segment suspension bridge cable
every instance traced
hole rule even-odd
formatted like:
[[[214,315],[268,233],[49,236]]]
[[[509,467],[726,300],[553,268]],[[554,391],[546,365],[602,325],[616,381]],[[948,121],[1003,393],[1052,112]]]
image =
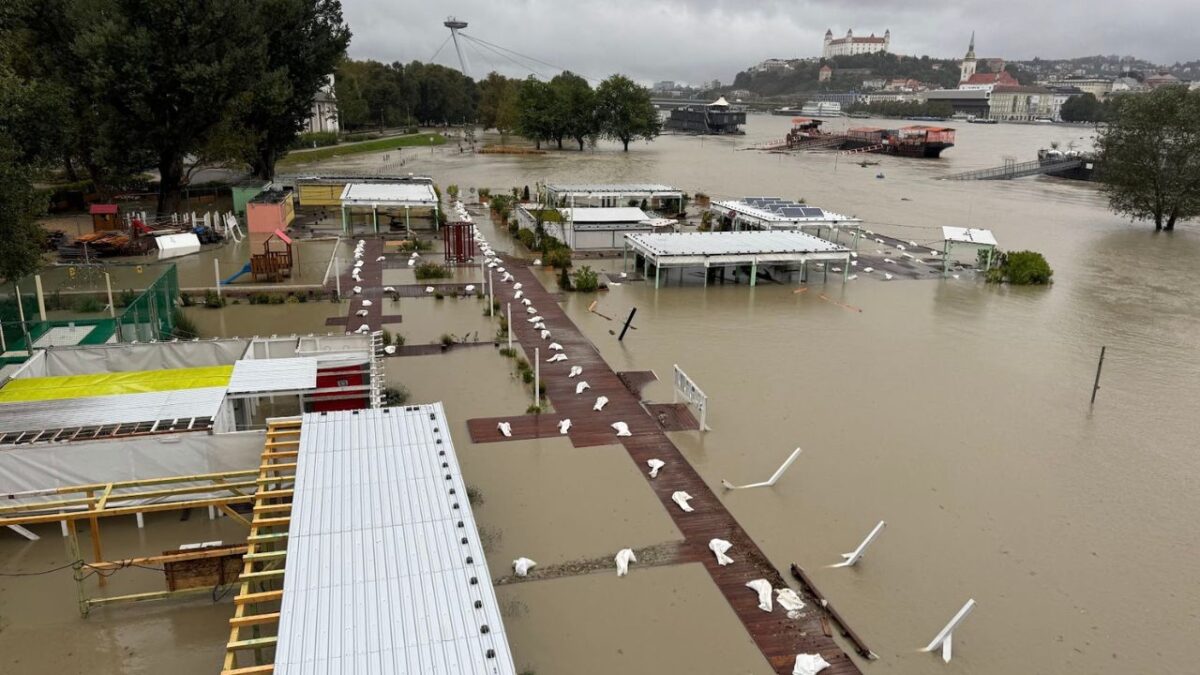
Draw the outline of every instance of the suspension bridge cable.
[[[465,38],[469,41],[477,43],[479,47],[481,47],[498,55],[512,63],[522,70],[530,72],[544,79],[547,79],[546,75],[530,66],[520,62],[508,55],[494,48],[483,42],[466,35],[460,32],[460,36]]]
[[[561,71],[567,71],[570,69],[529,56],[473,36],[467,36],[471,39],[498,50],[509,53],[526,60]],[[600,81],[597,79],[581,73],[576,73],[585,79],[596,82]],[[460,36],[465,34],[460,32]]]
[[[433,55],[429,60],[430,63],[433,63],[441,51],[450,40],[452,36],[448,36],[438,48]]]

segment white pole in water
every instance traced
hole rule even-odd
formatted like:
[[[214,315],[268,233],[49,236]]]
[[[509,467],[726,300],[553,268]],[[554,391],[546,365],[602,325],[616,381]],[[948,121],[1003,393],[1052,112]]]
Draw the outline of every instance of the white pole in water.
[[[488,286],[489,308],[489,316],[494,317],[495,306],[494,293],[494,279],[491,271],[489,268],[488,277]]]
[[[844,561],[829,567],[838,568],[854,566],[863,556],[867,547],[875,540],[886,526],[885,521],[880,521],[853,552],[849,553],[843,554]]]
[[[334,271],[335,273],[335,283],[336,293],[340,301],[341,296],[340,275],[340,268],[337,256],[333,258]]]
[[[221,296],[221,283],[219,267],[219,260],[214,259],[213,263],[214,267],[214,273],[216,285],[216,293],[219,299]]]
[[[115,308],[111,285],[111,279],[110,274],[106,272],[105,276],[107,297],[110,315],[110,318],[115,318]]]
[[[947,663],[952,659],[952,635],[954,630],[964,621],[974,608],[976,604],[975,599],[969,599],[966,603],[942,630],[935,637],[931,643],[919,651],[930,652],[941,646],[943,661]]]
[[[538,406],[540,402],[540,349],[535,347],[535,367],[534,390],[534,406]]]
[[[772,487],[798,457],[802,450],[798,446],[777,470],[767,481],[763,482],[739,486],[733,485],[726,480],[722,478],[722,484],[725,489],[729,490],[744,489],[762,487]]]
[[[511,302],[507,304],[507,335],[508,349],[512,351],[512,339],[513,327],[511,317]]]

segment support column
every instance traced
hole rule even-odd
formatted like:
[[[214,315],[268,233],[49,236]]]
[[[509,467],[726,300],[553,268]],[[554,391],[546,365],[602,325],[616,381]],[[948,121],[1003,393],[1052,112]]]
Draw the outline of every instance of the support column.
[[[45,323],[46,319],[46,312],[42,282],[40,275],[35,275],[35,280],[36,296],[40,320]],[[111,302],[111,295],[110,297],[110,304]]]
[[[993,256],[995,248],[993,247],[989,247],[987,255],[987,261],[986,259],[987,265],[985,271],[990,270],[993,259]]]
[[[412,234],[410,222],[410,207],[405,205],[405,219],[406,237],[412,239]]]
[[[656,260],[655,269],[655,289],[659,288],[659,280],[660,266]]]
[[[844,285],[848,280],[850,265],[851,258],[848,254],[843,262],[842,281]]]
[[[345,234],[349,234],[347,208],[343,205],[340,210],[341,210],[341,217],[343,232]]]
[[[756,287],[757,273],[757,258],[754,258],[751,265],[750,286],[752,287]]]
[[[943,253],[943,266],[942,275],[944,279],[948,276],[948,263],[952,247],[949,238],[944,242]]]
[[[378,234],[378,213],[376,205],[372,205],[372,220],[373,230],[375,234]]]

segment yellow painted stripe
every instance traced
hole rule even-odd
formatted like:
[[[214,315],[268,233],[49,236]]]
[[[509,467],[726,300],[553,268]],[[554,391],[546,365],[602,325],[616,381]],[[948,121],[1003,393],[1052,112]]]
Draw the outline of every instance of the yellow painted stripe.
[[[122,372],[20,379],[12,380],[0,390],[0,403],[66,399],[211,387],[223,387],[228,385],[233,369],[232,365],[193,368]]]

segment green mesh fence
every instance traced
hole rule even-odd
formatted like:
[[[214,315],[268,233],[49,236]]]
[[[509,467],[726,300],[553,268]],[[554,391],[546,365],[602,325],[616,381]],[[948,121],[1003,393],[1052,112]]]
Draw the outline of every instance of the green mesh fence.
[[[46,318],[41,320],[33,276],[18,282],[20,307],[14,288],[9,284],[0,300],[0,335],[3,339],[1,363],[20,363],[27,357],[27,340],[32,341],[34,348],[78,344],[103,344],[109,342],[150,341],[169,337],[174,330],[173,309],[180,292],[176,265],[150,265],[67,266],[51,268],[41,272]],[[114,310],[110,316],[105,273],[111,278]],[[20,321],[23,308],[25,321]]]

